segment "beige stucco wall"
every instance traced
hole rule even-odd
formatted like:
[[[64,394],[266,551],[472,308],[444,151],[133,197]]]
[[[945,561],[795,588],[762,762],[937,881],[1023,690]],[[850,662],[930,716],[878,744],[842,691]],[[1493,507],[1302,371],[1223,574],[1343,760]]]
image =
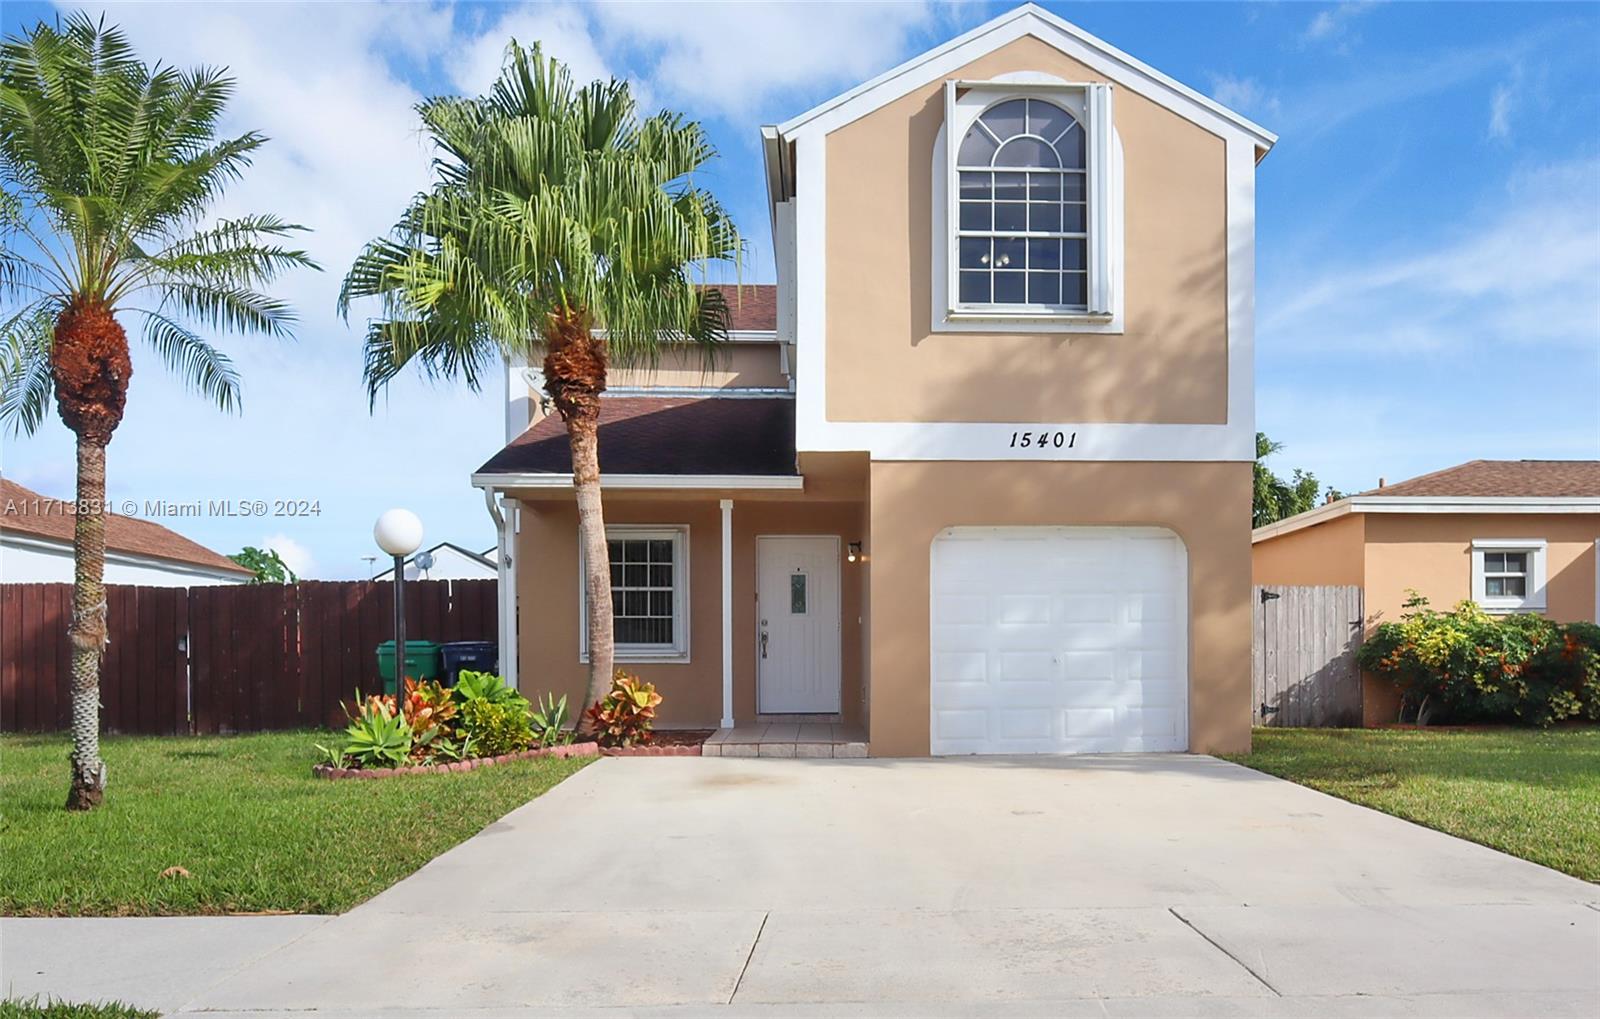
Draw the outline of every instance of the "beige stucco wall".
[[[1168,527],[1184,541],[1189,553],[1190,745],[1195,752],[1244,752],[1250,747],[1250,534],[1251,466],[1247,463],[1036,463],[874,462],[871,469],[870,682],[871,751],[874,756],[923,756],[930,751],[930,551],[935,535],[948,526],[1090,525],[1137,525]]]
[[[619,663],[657,685],[664,698],[658,719],[662,727],[716,728],[720,719],[722,682],[721,591],[721,520],[718,499],[701,495],[664,500],[608,495],[604,510],[608,524],[688,525],[689,529],[689,659],[686,663]],[[588,667],[579,661],[580,611],[576,506],[570,498],[524,500],[517,543],[519,610],[519,683],[527,696],[553,690],[577,706],[584,701]],[[864,540],[865,510],[860,503],[764,499],[742,500],[733,492],[734,670],[735,719],[748,722],[756,716],[756,535],[838,535],[842,550],[851,541]],[[861,721],[863,602],[866,575],[860,565],[841,561],[841,713],[846,721]]]
[[[835,421],[1052,421],[1224,423],[1227,392],[1225,144],[1222,139],[1125,88],[1115,90],[1113,114],[1124,162],[1126,332],[1122,335],[932,333],[931,327],[932,258],[931,215],[934,142],[943,120],[942,82],[932,83],[830,134],[826,140],[827,417]],[[1024,37],[948,75],[976,80],[1022,70],[1047,72],[1076,83],[1105,79],[1039,40]]]
[[[1362,585],[1364,581],[1364,514],[1351,513],[1319,525],[1305,528],[1255,543],[1252,547],[1252,565],[1253,583],[1261,585]]]
[[[782,371],[778,343],[729,343],[716,353],[713,362],[706,364],[699,353],[678,351],[665,355],[655,367],[613,369],[608,375],[608,385],[614,387],[767,387],[786,388],[789,380]]]

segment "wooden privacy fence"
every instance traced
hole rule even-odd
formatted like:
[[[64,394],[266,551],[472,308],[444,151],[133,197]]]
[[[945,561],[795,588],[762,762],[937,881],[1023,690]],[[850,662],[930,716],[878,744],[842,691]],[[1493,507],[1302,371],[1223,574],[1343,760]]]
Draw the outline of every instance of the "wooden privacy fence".
[[[393,591],[391,582],[303,582],[293,585],[256,585],[173,588],[113,585],[107,587],[109,643],[101,674],[102,725],[110,732],[153,734],[217,733],[342,724],[345,702],[359,689],[370,692],[380,688],[374,648],[392,637]],[[0,731],[45,731],[67,728],[70,712],[68,627],[72,592],[70,584],[0,584]],[[406,582],[407,637],[440,641],[497,639],[497,582],[492,580],[441,580]]]
[[[1252,644],[1253,722],[1257,725],[1299,727],[1360,726],[1362,718],[1361,679],[1355,656],[1362,640],[1364,622],[1362,589],[1355,586],[1267,586],[1253,587]]]

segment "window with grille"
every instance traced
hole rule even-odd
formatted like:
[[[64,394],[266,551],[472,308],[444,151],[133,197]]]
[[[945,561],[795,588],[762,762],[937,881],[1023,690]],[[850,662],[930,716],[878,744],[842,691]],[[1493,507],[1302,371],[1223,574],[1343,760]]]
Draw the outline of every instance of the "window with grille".
[[[1111,86],[1103,83],[975,82],[946,82],[946,121],[940,155],[936,157],[935,218],[945,236],[934,244],[934,329],[982,332],[996,322],[1013,322],[1033,331],[1121,331],[1121,163],[1112,122]]]
[[[1541,539],[1479,539],[1472,542],[1472,599],[1489,612],[1543,611],[1546,607],[1545,588],[1545,560],[1546,542]]]
[[[686,528],[638,528],[621,526],[606,529],[613,612],[615,649],[618,660],[655,660],[687,657],[687,561]],[[580,657],[587,655],[586,615]]]

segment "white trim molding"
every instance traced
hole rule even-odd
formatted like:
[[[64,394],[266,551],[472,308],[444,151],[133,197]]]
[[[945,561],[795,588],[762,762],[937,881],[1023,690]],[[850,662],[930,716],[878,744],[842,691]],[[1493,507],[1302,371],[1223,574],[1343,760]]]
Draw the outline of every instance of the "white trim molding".
[[[666,490],[804,490],[804,479],[800,476],[772,475],[677,475],[609,474],[601,477],[601,489]],[[490,473],[472,474],[472,484],[476,487],[491,487],[503,490],[525,489],[570,490],[574,487],[571,473]]]
[[[1363,495],[1349,497],[1256,529],[1252,533],[1252,542],[1267,540],[1323,523],[1354,512],[1381,513],[1510,514],[1600,514],[1600,497],[1420,497]]]
[[[1471,547],[1471,586],[1472,600],[1489,613],[1542,612],[1546,607],[1546,574],[1547,544],[1545,539],[1532,538],[1494,539],[1473,539]],[[1489,596],[1486,589],[1487,573],[1484,555],[1493,553],[1525,554],[1524,592],[1522,596]]]

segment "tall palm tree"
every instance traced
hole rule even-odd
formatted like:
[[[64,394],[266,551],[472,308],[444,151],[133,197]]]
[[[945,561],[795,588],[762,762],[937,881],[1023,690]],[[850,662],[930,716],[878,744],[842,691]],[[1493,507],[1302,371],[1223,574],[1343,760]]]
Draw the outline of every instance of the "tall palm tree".
[[[99,671],[106,641],[105,567],[105,450],[123,415],[131,371],[128,337],[118,316],[138,319],[144,340],[196,390],[227,411],[239,405],[239,381],[230,360],[189,327],[287,336],[293,317],[285,304],[258,291],[288,267],[314,266],[304,253],[278,243],[299,228],[267,215],[202,224],[207,210],[266,140],[255,132],[220,140],[216,130],[234,83],[217,69],[183,70],[140,63],[120,31],[76,13],[53,26],[43,23],[0,44],[0,236],[0,417],[14,432],[31,433],[43,422],[53,397],[59,416],[76,437],[77,487],[74,526],[75,583],[71,624],[72,780],[67,807],[86,810],[101,802],[107,774],[99,752]]]
[[[429,99],[417,109],[438,150],[435,182],[412,202],[388,236],[369,243],[347,274],[339,304],[344,313],[354,298],[380,297],[382,314],[368,324],[365,371],[372,399],[410,362],[430,376],[458,377],[475,390],[505,355],[542,357],[545,388],[568,431],[585,569],[589,671],[589,704],[609,689],[613,665],[613,624],[608,551],[600,495],[598,419],[609,364],[652,363],[666,345],[689,343],[711,352],[726,336],[729,312],[720,291],[695,286],[695,276],[710,261],[737,258],[741,239],[720,204],[692,178],[716,154],[698,124],[666,111],[641,120],[627,82],[610,80],[578,87],[563,63],[511,42],[500,78],[484,97]]]

